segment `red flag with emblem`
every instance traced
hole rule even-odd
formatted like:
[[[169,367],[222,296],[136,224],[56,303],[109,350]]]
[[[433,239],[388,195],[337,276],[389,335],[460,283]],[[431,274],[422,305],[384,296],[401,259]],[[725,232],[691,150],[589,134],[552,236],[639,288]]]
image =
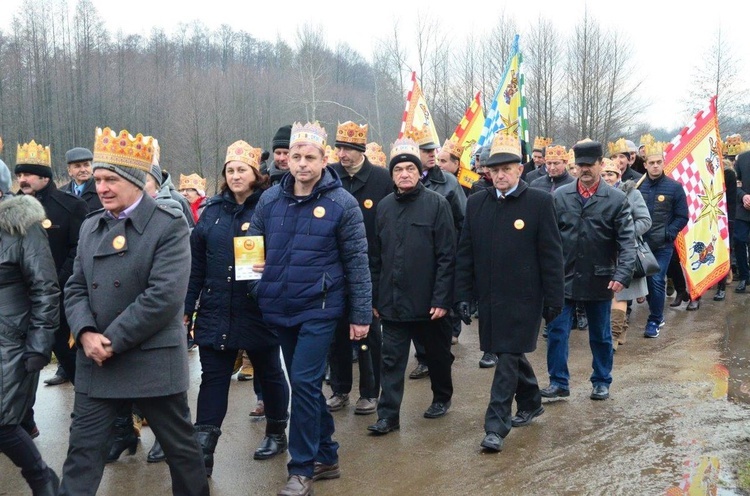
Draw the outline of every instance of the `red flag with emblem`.
[[[714,96],[707,107],[699,112],[690,124],[679,133],[666,148],[664,173],[681,183],[686,193],[689,212],[688,223],[675,240],[675,245],[685,276],[691,299],[698,298],[727,274],[730,267],[730,250],[727,210],[719,131],[716,110],[716,97]]]

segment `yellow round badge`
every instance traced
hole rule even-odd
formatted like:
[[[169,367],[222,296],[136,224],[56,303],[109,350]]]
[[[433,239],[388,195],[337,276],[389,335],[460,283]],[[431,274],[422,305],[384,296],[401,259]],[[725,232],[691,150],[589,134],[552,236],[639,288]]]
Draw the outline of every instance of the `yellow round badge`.
[[[247,231],[250,225],[250,223],[248,222],[246,222],[241,225],[241,230],[243,231]]]
[[[665,196],[663,195],[659,195],[657,198],[659,202],[661,202],[665,201]]]
[[[125,245],[125,237],[121,235],[117,235],[113,240],[112,244],[114,248],[118,250],[123,248]]]
[[[318,206],[313,211],[313,215],[317,218],[323,218],[326,212],[324,207],[320,206]]]
[[[48,219],[44,219],[42,222],[42,227],[46,229],[48,229],[52,226],[52,222]]]
[[[517,219],[514,223],[514,227],[518,230],[520,230],[524,228],[525,226],[525,222],[521,219]]]
[[[369,209],[372,208],[373,204],[373,201],[370,199],[366,199],[363,204],[365,208]]]

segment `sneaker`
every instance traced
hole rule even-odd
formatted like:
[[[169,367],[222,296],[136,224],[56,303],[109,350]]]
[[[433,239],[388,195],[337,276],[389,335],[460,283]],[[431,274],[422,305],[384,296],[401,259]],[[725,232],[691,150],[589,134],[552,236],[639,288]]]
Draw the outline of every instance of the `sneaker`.
[[[649,321],[646,326],[644,333],[644,337],[649,338],[655,338],[659,336],[659,331],[660,325],[655,322]]]
[[[355,414],[360,415],[367,415],[375,413],[377,409],[378,402],[377,398],[365,398],[361,397],[355,404]]]
[[[349,404],[349,394],[340,394],[334,393],[326,402],[329,412],[333,412],[338,411],[342,409]]]

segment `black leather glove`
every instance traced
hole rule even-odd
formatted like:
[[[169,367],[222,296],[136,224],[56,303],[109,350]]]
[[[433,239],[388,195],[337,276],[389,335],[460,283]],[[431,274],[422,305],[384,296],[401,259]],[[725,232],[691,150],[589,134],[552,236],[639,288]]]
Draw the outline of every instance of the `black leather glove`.
[[[27,373],[33,373],[38,372],[44,368],[50,361],[44,356],[36,353],[33,353],[25,359],[25,368]]]
[[[548,325],[563,312],[561,307],[545,307],[543,310],[543,317],[547,325]]]
[[[463,302],[458,302],[455,306],[454,310],[457,315],[461,318],[462,322],[466,325],[470,325],[472,321],[471,318],[471,314],[470,303],[465,301],[461,301]]]

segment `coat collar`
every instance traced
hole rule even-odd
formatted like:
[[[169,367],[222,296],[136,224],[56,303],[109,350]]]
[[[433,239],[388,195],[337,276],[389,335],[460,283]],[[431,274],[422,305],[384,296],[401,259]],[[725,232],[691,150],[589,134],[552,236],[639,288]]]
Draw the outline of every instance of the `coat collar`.
[[[139,234],[143,234],[145,228],[157,208],[157,203],[149,195],[144,193],[140,203],[133,211],[129,217],[123,221],[123,224],[129,222]],[[94,232],[102,226],[102,225],[107,223],[106,210],[102,210],[99,216],[98,222],[95,223],[90,232]]]
[[[367,182],[371,173],[373,166],[365,156],[363,164],[359,171],[353,176],[351,176],[352,183],[350,193],[354,193],[363,187]],[[338,173],[342,182],[346,180],[350,177],[341,163],[337,162],[330,167]]]

